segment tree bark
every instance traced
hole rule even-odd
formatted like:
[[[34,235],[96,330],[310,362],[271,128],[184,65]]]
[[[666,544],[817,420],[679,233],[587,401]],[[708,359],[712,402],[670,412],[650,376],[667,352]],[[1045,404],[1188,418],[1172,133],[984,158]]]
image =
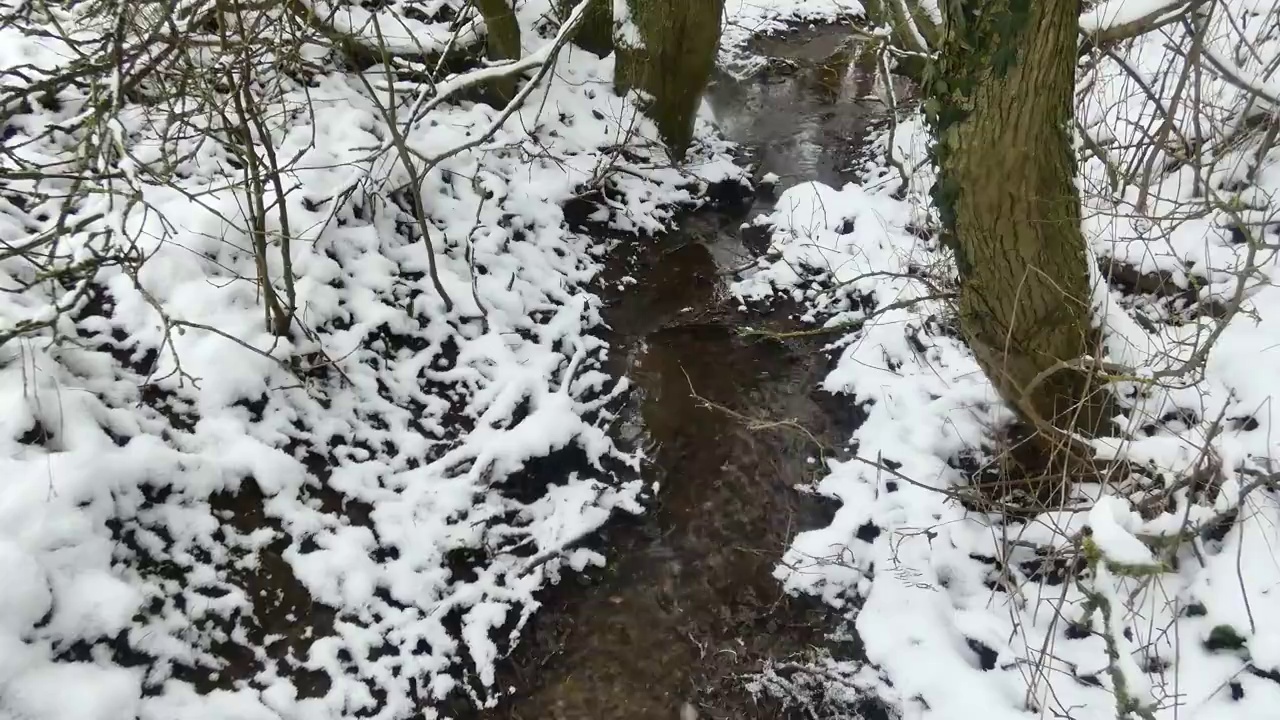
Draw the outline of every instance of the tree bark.
[[[511,0],[476,0],[476,6],[480,11],[484,19],[487,32],[486,46],[488,59],[495,61],[510,60],[519,60],[522,54],[519,24],[514,12]],[[498,100],[504,103],[510,101],[516,94],[519,79],[513,75],[494,80],[490,88]]]
[[[937,139],[934,152],[940,174],[932,192],[943,223],[943,238],[954,250],[960,278],[960,319],[962,330],[979,361],[1005,401],[1036,428],[1095,435],[1112,415],[1110,396],[1099,389],[1091,373],[1060,367],[1096,352],[1097,334],[1090,321],[1088,260],[1083,236],[1071,130],[1079,0],[953,0],[948,4],[939,60],[926,76],[926,108]]]
[[[630,0],[632,19],[638,29],[641,42],[638,47],[619,42],[616,47],[615,86],[620,93],[636,88],[650,95],[645,112],[656,124],[673,160],[682,160],[691,142],[698,109],[714,68],[721,29],[723,0]]]
[[[587,10],[587,14],[572,39],[574,44],[601,57],[607,56],[614,50],[613,33],[613,12],[611,0],[592,0]],[[567,18],[574,7],[578,4],[578,0],[560,0],[558,6],[559,12],[562,20]]]

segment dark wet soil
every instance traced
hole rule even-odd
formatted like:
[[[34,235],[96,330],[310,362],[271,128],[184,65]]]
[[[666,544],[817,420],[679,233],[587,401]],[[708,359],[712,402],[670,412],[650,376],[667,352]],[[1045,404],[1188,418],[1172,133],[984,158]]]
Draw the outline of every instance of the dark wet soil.
[[[647,478],[660,484],[651,511],[630,526],[614,528],[608,538],[610,567],[551,591],[512,659],[504,680],[518,692],[482,716],[531,720],[643,720],[667,718],[784,718],[786,710],[745,690],[747,679],[768,658],[782,660],[824,643],[834,620],[816,601],[786,597],[772,574],[789,539],[798,531],[827,523],[831,509],[802,487],[818,478],[823,451],[848,437],[851,414],[834,410],[816,391],[828,363],[815,343],[751,339],[736,332],[747,323],[789,330],[797,326],[784,309],[749,318],[726,300],[727,271],[752,256],[738,226],[772,207],[772,196],[761,196],[733,210],[701,211],[684,220],[681,230],[618,259],[604,280],[611,285],[628,275],[633,281],[614,291],[606,319],[613,331],[614,363],[636,381],[631,408],[633,428],[655,447]],[[849,68],[853,50],[839,29],[825,29],[761,43],[761,49],[781,61],[773,70],[749,81],[719,80],[710,99],[729,137],[747,145],[758,177],[775,172],[784,186],[815,179],[837,184],[845,181],[868,124],[881,111],[875,103],[857,100],[871,94],[870,79]]]

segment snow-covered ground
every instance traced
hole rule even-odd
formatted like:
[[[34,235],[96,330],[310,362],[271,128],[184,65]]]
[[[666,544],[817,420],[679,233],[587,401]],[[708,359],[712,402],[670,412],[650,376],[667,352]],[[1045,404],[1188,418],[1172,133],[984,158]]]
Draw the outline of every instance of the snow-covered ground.
[[[12,1],[2,7],[69,38],[0,27],[0,96],[5,106],[0,211],[0,334],[26,323],[49,325],[0,345],[0,719],[67,720],[407,717],[465,683],[481,702],[497,693],[493,666],[537,607],[535,591],[604,557],[566,545],[618,512],[640,512],[643,484],[612,472],[640,460],[610,440],[610,398],[626,385],[601,372],[600,300],[587,289],[609,246],[566,228],[564,204],[607,181],[607,209],[594,218],[623,231],[664,228],[674,205],[696,201],[699,183],[739,174],[705,122],[685,171],[664,168],[653,127],[611,91],[612,61],[573,50],[490,140],[441,161],[421,182],[425,224],[395,192],[410,176],[383,108],[416,106],[417,86],[396,84],[397,100],[377,73],[326,72],[278,85],[252,153],[265,158],[263,136],[289,169],[261,191],[273,240],[287,231],[302,333],[281,341],[264,330],[238,157],[228,146],[166,131],[183,108],[145,106],[108,73],[95,85],[32,101],[27,91],[109,39],[113,21],[84,6],[31,11]],[[814,323],[866,322],[840,339],[825,389],[866,407],[868,418],[817,489],[843,502],[831,526],[797,536],[778,575],[790,590],[814,593],[855,616],[868,662],[824,661],[827,692],[876,695],[907,717],[1116,717],[1116,678],[1157,717],[1270,717],[1280,696],[1280,571],[1273,551],[1278,510],[1264,490],[1242,496],[1277,453],[1269,402],[1280,383],[1280,293],[1271,284],[1280,151],[1257,147],[1280,91],[1266,67],[1279,53],[1269,1],[1217,3],[1203,55],[1232,78],[1190,74],[1206,115],[1181,114],[1166,135],[1192,137],[1217,162],[1198,179],[1181,148],[1155,157],[1149,191],[1109,192],[1105,165],[1085,152],[1086,230],[1094,251],[1184,284],[1199,277],[1190,297],[1230,303],[1242,263],[1253,264],[1242,311],[1214,340],[1201,382],[1141,394],[1128,410],[1136,435],[1103,450],[1152,464],[1151,483],[1175,483],[1211,446],[1223,472],[1215,498],[1143,516],[1132,509],[1130,488],[1078,487],[1080,507],[1017,522],[968,511],[939,491],[964,487],[958,460],[982,454],[1009,415],[950,326],[946,303],[922,299],[948,289],[948,262],[929,238],[927,135],[918,117],[904,117],[890,141],[913,175],[904,200],[891,197],[895,176],[872,160],[864,182],[837,189],[809,183],[785,191],[772,218],[773,258],[735,286],[745,303],[783,292],[811,305]],[[1175,26],[1081,72],[1081,127],[1121,165],[1143,167],[1160,119],[1150,105],[1177,92],[1184,29]],[[1150,370],[1171,367],[1202,344],[1215,322],[1176,303],[1121,297],[1100,285],[1097,297],[1114,360]],[[1052,571],[1051,551],[1087,525],[1102,556],[1127,566],[1151,563],[1150,540],[1240,506],[1242,519],[1228,532],[1182,547],[1177,567],[1135,578],[1099,573],[1083,585]],[[721,63],[739,73],[754,67],[744,48],[752,34],[858,14],[853,0],[731,0]],[[334,26],[407,52],[443,49],[449,24],[428,19],[461,0],[400,1],[341,15]],[[491,106],[459,99],[403,129],[409,156],[430,159],[466,142],[499,119]],[[526,53],[547,47],[549,2],[520,3]],[[1112,1],[1084,17],[1090,29],[1145,15],[1158,4]],[[114,120],[98,135],[61,131],[105,101]],[[56,231],[58,252],[38,263],[10,248]],[[1108,624],[1081,604],[1086,592],[1123,606]],[[425,225],[449,303],[433,288]],[[85,276],[81,264],[103,255],[126,259]],[[283,268],[275,250],[268,273],[282,292]],[[38,184],[23,173],[42,164],[48,176]],[[162,181],[147,168],[174,158]]]
[[[1176,373],[1155,383],[1124,382],[1127,436],[1096,441],[1100,457],[1123,456],[1145,470],[1121,486],[1077,485],[1063,508],[1021,519],[968,510],[953,496],[969,482],[963,469],[993,456],[999,429],[1013,419],[954,330],[953,311],[935,296],[953,289],[952,267],[929,233],[927,131],[918,114],[903,117],[891,139],[883,132],[861,181],[838,189],[811,182],[786,190],[765,223],[773,233],[772,253],[734,287],[745,304],[784,294],[809,305],[813,323],[857,327],[835,335],[838,361],[824,388],[864,407],[868,417],[816,488],[843,503],[831,526],[798,535],[777,575],[793,591],[813,593],[850,614],[865,645],[866,662],[820,657],[808,686],[824,685],[828,696],[876,696],[907,718],[1238,718],[1274,716],[1280,697],[1280,570],[1274,458],[1280,457],[1272,400],[1280,391],[1280,290],[1273,284],[1280,189],[1280,148],[1265,132],[1280,106],[1274,74],[1280,39],[1272,2],[1215,3],[1201,49],[1211,70],[1182,72],[1189,31],[1178,24],[1080,67],[1079,123],[1101,155],[1081,144],[1086,236],[1096,257],[1116,259],[1188,292],[1179,300],[1125,297],[1098,281],[1095,300],[1111,360],[1144,375],[1178,370],[1207,346],[1203,373]],[[1200,115],[1183,109],[1163,137],[1192,139],[1152,150],[1162,120],[1153,103],[1175,104],[1175,92],[1203,106]],[[1114,2],[1096,8],[1083,20],[1091,29],[1147,14]],[[912,174],[904,200],[890,195],[900,182],[883,160],[889,141]],[[1127,189],[1113,193],[1102,158],[1137,171]],[[1209,494],[1190,497],[1184,479],[1202,467],[1215,467]],[[781,671],[762,683],[778,692],[806,684]],[[1080,548],[1099,560],[1094,573],[1080,575]],[[1239,300],[1240,309],[1219,333],[1216,316]],[[1132,705],[1118,707],[1116,690],[1121,684]],[[1148,502],[1166,491],[1173,500],[1164,507]]]
[[[37,11],[0,29],[6,120],[0,216],[0,332],[62,314],[46,328],[0,344],[0,717],[30,720],[406,718],[450,693],[461,676],[481,702],[495,694],[494,665],[538,606],[533,593],[561,575],[605,560],[590,549],[564,547],[617,512],[640,512],[641,482],[614,473],[640,460],[611,441],[609,401],[626,386],[598,369],[608,347],[590,332],[600,324],[600,300],[587,289],[609,247],[567,227],[563,205],[590,190],[607,189],[607,206],[592,219],[627,232],[665,228],[675,205],[697,201],[701,183],[740,174],[704,122],[688,168],[669,169],[652,125],[612,89],[612,60],[566,49],[526,103],[488,141],[440,161],[420,183],[425,222],[449,305],[430,281],[429,247],[401,189],[410,177],[384,108],[407,112],[422,86],[398,83],[395,98],[381,76],[324,69],[303,82],[280,76],[265,99],[251,154],[265,164],[268,144],[286,168],[261,190],[274,286],[285,293],[278,240],[288,233],[300,328],[286,341],[265,330],[241,173],[234,143],[170,132],[181,109],[143,105],[107,75],[98,86],[70,86],[58,98],[22,99],[28,88],[85,59],[77,53],[109,41],[114,23],[81,5]],[[499,113],[487,104],[456,100],[401,129],[409,157],[437,158],[495,124]],[[388,3],[377,13],[407,32],[388,36],[361,12],[336,15],[341,30],[439,50],[449,26],[420,19],[463,2]],[[550,43],[549,2],[520,3],[526,54]],[[109,93],[111,121],[104,135],[59,132],[99,101],[89,91]],[[56,228],[61,257],[44,265],[6,251]],[[17,174],[52,162],[94,176],[88,192],[67,174],[38,182]],[[45,271],[122,253],[127,261],[51,282]],[[70,28],[67,40],[28,30]],[[311,61],[333,60],[313,45]]]

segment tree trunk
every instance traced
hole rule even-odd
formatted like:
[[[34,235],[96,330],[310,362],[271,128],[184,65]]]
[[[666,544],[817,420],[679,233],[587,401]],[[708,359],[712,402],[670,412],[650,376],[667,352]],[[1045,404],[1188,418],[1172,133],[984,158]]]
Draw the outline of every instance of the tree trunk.
[[[960,322],[966,338],[1001,396],[1027,421],[1044,432],[1048,427],[1094,435],[1111,416],[1111,402],[1088,372],[1053,368],[1095,353],[1097,336],[1090,323],[1088,273],[1071,133],[1079,0],[950,0],[939,59],[926,78],[927,110],[937,138],[934,151],[940,174],[932,192],[943,224],[943,238],[954,249],[960,278]]]
[[[650,95],[645,112],[656,124],[673,160],[680,162],[692,139],[698,109],[714,68],[721,28],[723,0],[630,0],[632,19],[639,33],[639,47],[619,41],[616,48],[615,86],[620,93],[636,88]]]
[[[607,56],[614,50],[613,35],[613,17],[612,0],[592,0],[586,12],[586,16],[572,38],[573,43],[601,57]],[[562,20],[567,19],[573,8],[578,4],[580,0],[559,0],[558,9]]]
[[[514,12],[511,0],[476,0],[476,6],[480,11],[484,19],[487,32],[486,50],[488,59],[496,61],[509,60],[518,60],[521,56],[520,28]],[[514,75],[494,80],[490,88],[497,100],[506,103],[515,96],[519,79]]]

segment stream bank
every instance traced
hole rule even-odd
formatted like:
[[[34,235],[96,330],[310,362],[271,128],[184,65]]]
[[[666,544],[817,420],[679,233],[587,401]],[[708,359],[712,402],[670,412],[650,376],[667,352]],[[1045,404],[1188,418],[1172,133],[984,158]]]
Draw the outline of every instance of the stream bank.
[[[567,581],[549,592],[498,685],[516,688],[488,717],[535,719],[776,718],[789,716],[768,698],[754,697],[743,686],[768,657],[781,660],[821,644],[834,625],[832,615],[818,601],[785,596],[771,574],[790,538],[798,531],[827,524],[832,508],[800,489],[821,473],[823,447],[838,447],[854,428],[856,416],[817,389],[828,367],[819,340],[762,341],[743,337],[736,330],[747,323],[787,331],[801,326],[785,309],[750,317],[727,299],[728,273],[760,251],[739,228],[752,217],[773,211],[773,193],[763,193],[733,208],[701,211],[686,216],[677,232],[619,253],[605,274],[606,293],[614,368],[635,381],[628,411],[633,431],[653,448],[646,478],[659,486],[646,515],[618,523],[608,534],[609,566]],[[775,191],[812,179],[839,186],[847,181],[868,127],[883,110],[870,96],[872,77],[851,67],[855,48],[846,29],[805,29],[784,37],[759,40],[757,49],[772,60],[770,70],[743,81],[720,77],[710,90],[710,102],[727,137],[743,145],[758,179],[771,172],[780,178]],[[794,427],[752,428],[744,418],[794,421]]]

